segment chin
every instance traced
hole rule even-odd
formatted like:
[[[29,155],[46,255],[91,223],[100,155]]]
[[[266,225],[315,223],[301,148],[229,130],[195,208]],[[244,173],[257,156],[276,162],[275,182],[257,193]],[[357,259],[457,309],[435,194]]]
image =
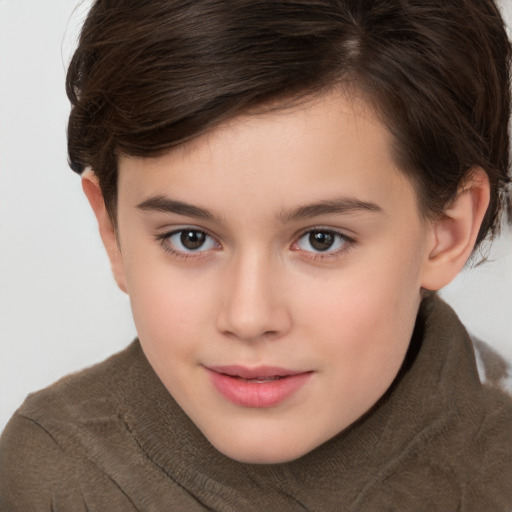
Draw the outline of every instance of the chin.
[[[234,438],[210,441],[216,449],[226,456],[238,462],[249,464],[276,464],[289,462],[298,459],[316,447],[316,446],[309,447],[302,444],[294,444],[292,440],[288,438],[268,439],[248,439],[244,436],[241,438]]]
[[[248,464],[277,464],[289,462],[299,458],[306,453],[301,452],[295,453],[269,451],[271,452],[264,452],[261,450],[233,450],[230,449],[226,450],[218,450],[228,457],[238,462]]]

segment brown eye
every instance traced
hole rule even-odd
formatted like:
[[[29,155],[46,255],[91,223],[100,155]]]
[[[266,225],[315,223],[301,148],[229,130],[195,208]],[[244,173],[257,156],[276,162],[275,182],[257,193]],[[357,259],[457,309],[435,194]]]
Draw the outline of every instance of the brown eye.
[[[185,228],[159,237],[165,247],[177,252],[184,253],[199,253],[213,249],[218,248],[218,244],[213,238],[203,231],[197,229]]]
[[[191,250],[196,250],[202,247],[206,239],[206,235],[204,232],[189,230],[185,230],[181,232],[180,241],[184,248]]]
[[[329,232],[314,231],[309,234],[309,243],[311,247],[318,251],[327,251],[332,247],[336,240],[334,234]]]
[[[351,239],[338,232],[329,230],[316,229],[303,234],[297,242],[296,245],[300,250],[315,253],[335,253],[348,247],[351,243]]]

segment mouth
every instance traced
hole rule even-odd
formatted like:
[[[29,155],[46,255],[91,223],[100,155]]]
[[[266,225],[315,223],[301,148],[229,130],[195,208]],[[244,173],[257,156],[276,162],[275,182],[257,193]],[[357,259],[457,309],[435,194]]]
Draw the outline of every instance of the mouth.
[[[276,406],[288,400],[306,384],[312,375],[313,371],[297,371],[268,366],[255,368],[248,368],[240,366],[218,366],[206,368],[213,386],[224,398],[238,406],[253,408],[266,408]]]

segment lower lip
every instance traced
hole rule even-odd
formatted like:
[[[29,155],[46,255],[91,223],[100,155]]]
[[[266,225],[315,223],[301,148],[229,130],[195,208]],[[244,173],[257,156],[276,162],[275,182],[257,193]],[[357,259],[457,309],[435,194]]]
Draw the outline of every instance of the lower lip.
[[[208,370],[214,387],[229,401],[239,406],[254,408],[266,408],[275,406],[285,401],[297,392],[303,387],[312,375],[312,372],[308,372],[284,377],[280,379],[263,382],[248,381],[210,370]]]

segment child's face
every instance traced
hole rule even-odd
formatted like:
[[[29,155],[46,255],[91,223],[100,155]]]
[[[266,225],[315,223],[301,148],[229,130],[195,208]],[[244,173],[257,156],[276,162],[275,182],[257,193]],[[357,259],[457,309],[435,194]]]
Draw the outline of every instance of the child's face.
[[[246,462],[280,462],[300,457],[340,432],[366,412],[388,388],[398,372],[408,346],[420,300],[423,270],[432,237],[431,228],[419,215],[415,193],[410,182],[398,170],[390,154],[390,135],[365,104],[332,94],[303,107],[285,111],[241,117],[164,156],[152,159],[122,158],[120,162],[118,217],[120,260],[119,280],[130,296],[135,321],[145,354],[164,385],[212,444],[227,456]]]

